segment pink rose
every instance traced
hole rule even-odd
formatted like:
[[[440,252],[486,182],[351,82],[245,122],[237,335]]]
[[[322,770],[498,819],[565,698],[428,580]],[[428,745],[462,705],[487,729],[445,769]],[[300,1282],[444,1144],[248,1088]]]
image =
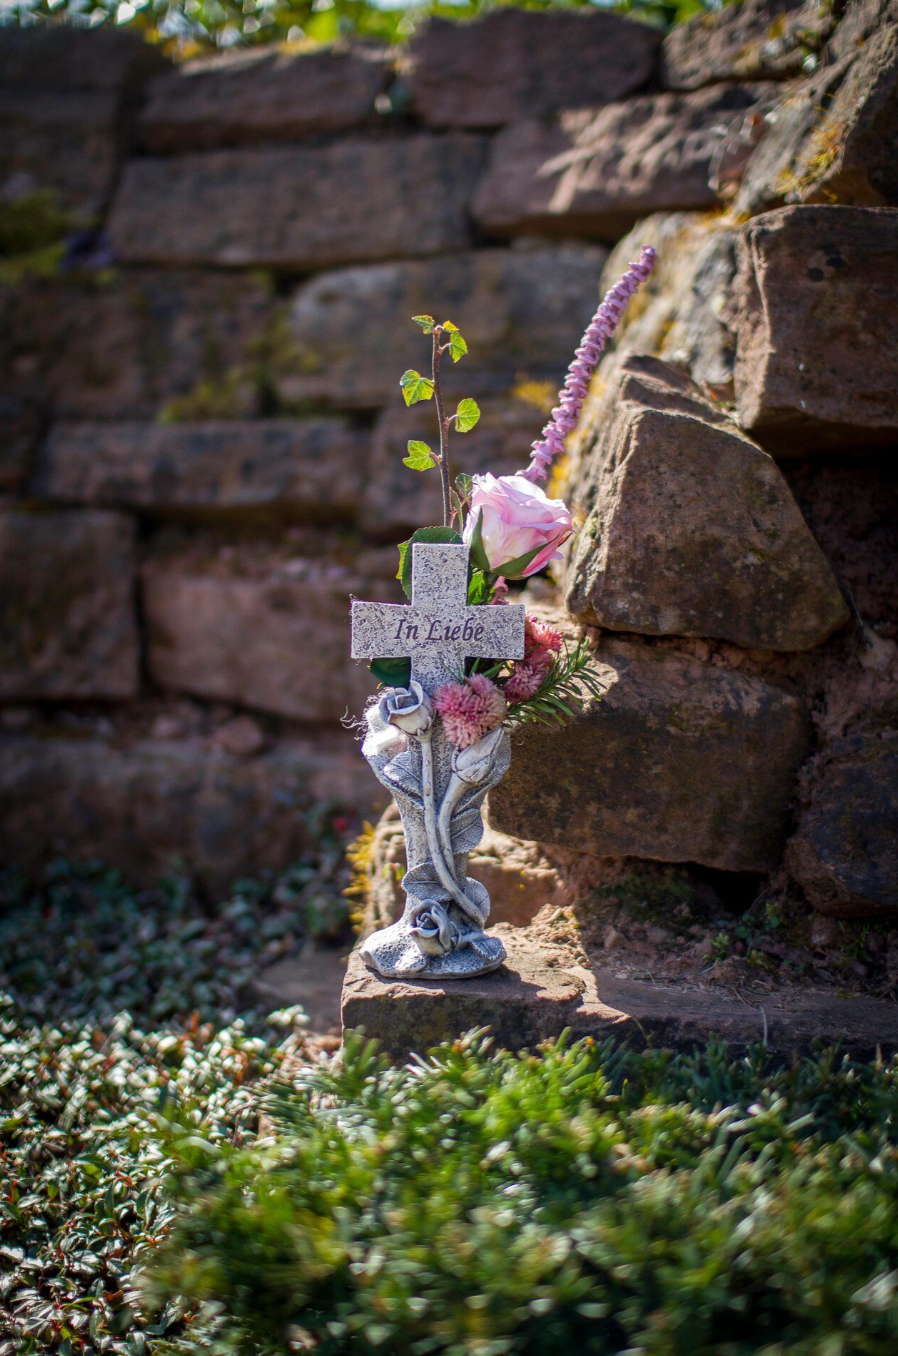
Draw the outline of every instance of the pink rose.
[[[571,516],[563,502],[549,499],[541,489],[520,474],[498,477],[488,474],[474,476],[471,497],[471,509],[464,532],[464,540],[469,546],[479,514],[482,510],[481,540],[491,570],[516,578],[528,577],[543,568],[549,561],[561,557],[557,549],[572,532]],[[508,570],[509,563],[538,549],[538,554],[522,569]]]

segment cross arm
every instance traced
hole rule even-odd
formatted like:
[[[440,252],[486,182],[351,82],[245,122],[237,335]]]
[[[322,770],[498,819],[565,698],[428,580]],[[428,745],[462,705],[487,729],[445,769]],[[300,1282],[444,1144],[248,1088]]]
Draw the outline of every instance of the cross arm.
[[[406,657],[410,654],[408,641],[401,638],[401,627],[410,610],[407,605],[359,601],[353,601],[351,607],[351,658],[359,659]]]

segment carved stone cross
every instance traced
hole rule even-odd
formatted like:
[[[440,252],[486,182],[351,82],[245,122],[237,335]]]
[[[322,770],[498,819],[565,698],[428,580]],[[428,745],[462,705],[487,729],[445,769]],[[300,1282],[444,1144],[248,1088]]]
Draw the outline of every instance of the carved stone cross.
[[[524,607],[520,605],[472,606],[467,605],[468,547],[461,544],[438,544],[414,543],[412,547],[412,605],[353,601],[352,606],[352,657],[366,659],[408,657],[411,661],[411,676],[430,694],[447,681],[458,681],[463,677],[466,658],[522,659],[524,652]]]

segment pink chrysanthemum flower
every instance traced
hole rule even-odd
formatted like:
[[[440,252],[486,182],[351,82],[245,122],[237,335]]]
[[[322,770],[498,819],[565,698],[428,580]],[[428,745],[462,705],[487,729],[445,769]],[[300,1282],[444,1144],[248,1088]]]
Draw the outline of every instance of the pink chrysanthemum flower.
[[[460,750],[469,747],[501,724],[507,712],[507,702],[502,692],[492,681],[481,674],[473,674],[460,683],[448,683],[433,695],[433,705],[442,718],[447,739]]]
[[[607,293],[586,331],[569,369],[564,386],[559,394],[559,402],[539,439],[534,442],[529,467],[518,474],[533,482],[546,479],[551,461],[564,450],[565,440],[577,425],[583,401],[588,391],[589,383],[605,345],[619,322],[628,300],[649,277],[657,260],[656,252],[652,246],[642,246],[639,258]]]
[[[563,647],[563,638],[560,632],[549,624],[527,614],[525,618],[525,658],[531,658],[538,650],[544,650],[557,654]]]
[[[512,705],[531,699],[542,685],[552,665],[553,659],[552,652],[545,650],[537,650],[527,659],[514,663],[512,674],[503,685],[503,691],[508,702]]]

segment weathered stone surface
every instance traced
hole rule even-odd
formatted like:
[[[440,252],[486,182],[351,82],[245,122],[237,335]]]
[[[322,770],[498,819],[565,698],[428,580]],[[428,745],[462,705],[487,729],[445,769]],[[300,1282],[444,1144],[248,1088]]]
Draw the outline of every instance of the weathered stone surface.
[[[852,449],[895,442],[898,417],[895,395],[895,355],[898,350],[898,310],[893,302],[898,281],[898,215],[892,211],[831,206],[782,208],[748,223],[739,242],[739,303],[736,311],[737,351],[735,382],[739,422],[769,447],[782,455],[835,448]]]
[[[730,131],[766,93],[765,86],[723,86],[683,95],[669,93],[644,96],[601,109],[597,114],[565,113],[556,126],[527,120],[512,125],[494,139],[486,171],[474,199],[474,216],[483,229],[492,235],[511,236],[535,232],[617,239],[640,218],[657,210],[709,209],[717,202],[708,180],[716,152]]]
[[[480,250],[445,256],[433,261],[408,261],[337,270],[313,278],[296,290],[289,309],[289,353],[278,381],[279,396],[288,403],[323,402],[340,407],[376,407],[399,402],[398,376],[410,365],[426,366],[429,354],[426,342],[416,338],[409,317],[425,312],[452,319],[463,330],[472,359],[444,366],[447,400],[467,394],[507,393],[518,381],[550,380],[555,388],[598,300],[598,280],[607,253],[599,247],[574,245],[515,250]]]
[[[601,1040],[610,1037],[642,1047],[648,1040],[658,1048],[703,1045],[712,1037],[724,1038],[733,1046],[748,1046],[764,1039],[769,1048],[789,1055],[818,1041],[837,1042],[857,1058],[873,1057],[878,1046],[890,1050],[898,1048],[898,1012],[892,1003],[866,999],[847,999],[812,990],[766,996],[762,1007],[753,1007],[743,996],[709,988],[673,987],[618,977],[610,967],[586,963],[571,950],[531,940],[526,930],[500,926],[497,930],[508,950],[508,961],[499,971],[479,979],[408,983],[387,982],[366,969],[357,950],[352,953],[342,991],[343,1032],[362,1027],[396,1061],[478,1028],[489,1027],[498,1045],[509,1049],[529,1048],[570,1028],[574,1039],[589,1035]],[[280,987],[285,1001],[302,1002],[300,990]]]
[[[495,11],[476,23],[463,25],[435,18],[422,28],[412,41],[407,76],[414,114],[431,125],[474,128],[498,127],[523,117],[542,117],[566,109],[598,106],[622,98],[646,85],[654,72],[661,38],[654,28],[608,12],[576,13],[533,13],[509,9]]]
[[[898,24],[892,23],[862,44],[856,57],[849,55],[832,65],[826,65],[811,79],[787,94],[770,119],[771,127],[749,162],[735,205],[737,213],[755,214],[783,203],[838,203],[861,206],[895,205],[898,201],[898,170],[894,157],[883,153],[883,147],[894,143],[898,130]]]
[[[623,366],[616,416],[593,455],[600,464],[591,512],[579,534],[570,571],[567,606],[576,619],[619,631],[714,637],[748,647],[787,651],[813,648],[849,619],[848,609],[824,555],[811,534],[775,461],[704,403],[696,387],[691,407],[679,373],[653,360],[632,359]],[[639,379],[648,368],[649,382]]]
[[[375,100],[390,79],[391,67],[382,54],[359,47],[354,50],[324,50],[297,54],[275,48],[233,52],[189,61],[152,82],[140,124],[142,138],[150,150],[164,152],[238,145],[260,141],[291,141],[310,134],[337,133],[372,120]]]
[[[252,758],[238,757],[179,738],[123,742],[101,737],[41,737],[5,734],[0,737],[0,856],[27,871],[38,870],[52,857],[61,854],[77,860],[99,859],[119,867],[135,880],[153,882],[170,870],[188,871],[211,890],[223,891],[239,876],[266,874],[286,867],[310,847],[309,810],[324,802],[367,815],[384,800],[347,733],[316,732],[313,738],[283,740],[274,749]]]
[[[60,419],[133,419],[163,415],[172,400],[198,405],[204,417],[237,417],[255,414],[259,401],[249,366],[255,344],[263,334],[271,310],[268,289],[260,279],[187,271],[138,270],[121,273],[111,286],[86,287],[62,279],[32,284],[0,296],[0,376],[4,385]]]
[[[231,702],[307,722],[339,722],[347,712],[358,717],[375,684],[366,667],[350,664],[349,594],[377,595],[380,600],[398,601],[401,596],[396,580],[363,577],[358,570],[336,559],[314,555],[269,558],[264,550],[226,550],[224,556],[164,555],[150,560],[143,571],[143,604],[148,637],[148,665],[153,678],[162,686]]]
[[[838,26],[826,47],[824,55],[830,61],[835,62],[848,55],[853,55],[872,37],[883,28],[898,21],[898,0],[850,0],[843,12]]]
[[[660,76],[665,87],[674,90],[691,90],[723,81],[779,79],[800,74],[809,50],[819,48],[837,22],[832,9],[813,0],[743,0],[740,4],[698,13],[684,23],[676,24],[663,41]]]
[[[838,918],[877,917],[894,919],[898,914],[898,721],[894,703],[865,725],[833,743],[822,756],[807,789],[797,832],[787,845],[786,865],[812,905],[822,913]]]
[[[60,91],[79,90],[127,90],[141,85],[148,74],[164,69],[168,64],[158,47],[148,44],[137,31],[104,27],[100,30],[61,26],[6,27],[0,35],[0,85]]]
[[[42,449],[31,492],[39,496],[75,503],[127,506],[166,516],[205,515],[234,511],[320,522],[329,517],[350,517],[356,512],[365,472],[367,436],[337,418],[311,418],[302,420],[220,421],[163,425],[140,422],[62,422],[52,428]]]
[[[0,393],[0,493],[18,489],[26,480],[30,470],[32,457],[37,445],[40,433],[41,421],[37,410],[25,401]]]
[[[490,930],[497,924],[507,923],[516,927],[528,924],[540,909],[547,905],[560,906],[570,901],[570,893],[555,870],[542,854],[537,844],[514,839],[486,827],[482,841],[470,854],[466,872],[485,886],[490,897]],[[405,843],[397,807],[391,804],[378,822],[368,864],[367,896],[361,931],[363,936],[394,923],[401,915],[406,902],[400,881],[407,867]]]
[[[501,832],[600,856],[634,856],[667,861],[689,861],[733,871],[763,871],[778,861],[797,770],[808,748],[807,714],[799,698],[758,678],[696,662],[649,645],[607,640],[600,644],[595,664],[605,693],[600,701],[586,701],[580,715],[560,729],[528,726],[513,741],[511,771],[491,794],[488,806],[489,823]]]
[[[61,206],[89,220],[100,213],[111,191],[118,163],[117,113],[118,94],[109,90],[38,91],[0,88],[0,192],[6,198],[15,199],[51,190]]]
[[[379,141],[344,140],[311,149],[224,150],[165,159],[136,159],[128,163],[114,204],[109,228],[115,251],[123,261],[175,265],[273,266],[300,270],[403,255],[422,256],[464,247],[469,242],[468,207],[483,158],[483,139],[461,134],[437,139],[425,135]]]
[[[132,698],[137,692],[139,653],[134,611],[134,527],[124,515],[101,512],[69,512],[31,513],[26,511],[0,510],[0,661],[0,699]]]
[[[376,423],[371,449],[370,474],[362,497],[361,522],[366,531],[382,540],[399,540],[423,524],[437,521],[441,511],[440,491],[436,473],[413,475],[403,463],[409,439],[420,438],[433,447],[437,441],[432,406],[419,404],[408,409],[400,406],[383,412]],[[453,437],[451,446],[452,472],[511,474],[523,468],[529,459],[530,447],[545,422],[546,412],[524,399],[488,397],[480,403],[481,417],[475,429],[463,437]]]

